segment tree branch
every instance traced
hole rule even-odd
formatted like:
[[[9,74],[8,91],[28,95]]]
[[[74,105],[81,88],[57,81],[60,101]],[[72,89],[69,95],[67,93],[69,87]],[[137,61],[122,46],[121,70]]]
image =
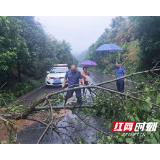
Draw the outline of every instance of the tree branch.
[[[108,81],[97,84],[97,86],[99,86],[109,83],[114,82],[118,80],[122,79],[133,76],[140,74],[147,73],[151,72],[158,71],[160,70],[160,68],[158,69],[152,69],[144,71],[133,73],[119,78]]]
[[[70,109],[70,110],[84,108],[93,108],[94,103],[93,105],[87,105],[76,107],[74,107],[66,106],[66,109]],[[40,108],[36,108],[33,110],[37,111],[50,109],[50,107],[38,107]],[[53,109],[56,110],[64,109],[64,106],[52,106]]]

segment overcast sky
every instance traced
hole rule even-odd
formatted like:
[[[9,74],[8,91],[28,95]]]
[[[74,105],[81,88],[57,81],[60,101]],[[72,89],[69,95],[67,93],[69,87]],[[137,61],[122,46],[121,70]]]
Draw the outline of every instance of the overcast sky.
[[[83,51],[87,49],[91,44],[95,42],[104,31],[105,28],[109,26],[113,17],[107,16],[100,17],[98,16],[87,17],[77,16],[39,16],[37,17],[36,17],[45,27],[46,32],[50,34],[55,36],[55,38],[61,41],[61,40],[65,40],[71,44],[72,51],[72,54],[79,54]]]

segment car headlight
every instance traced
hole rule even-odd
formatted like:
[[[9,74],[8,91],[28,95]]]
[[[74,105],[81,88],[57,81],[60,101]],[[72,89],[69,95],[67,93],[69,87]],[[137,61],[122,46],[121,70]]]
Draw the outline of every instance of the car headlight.
[[[50,80],[50,78],[51,77],[47,76],[47,79]]]

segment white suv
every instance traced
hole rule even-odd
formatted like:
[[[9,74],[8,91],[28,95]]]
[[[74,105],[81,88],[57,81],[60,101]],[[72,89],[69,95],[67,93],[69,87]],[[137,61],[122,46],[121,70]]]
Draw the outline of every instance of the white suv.
[[[46,86],[61,86],[64,80],[65,75],[68,70],[67,64],[57,64],[49,71],[51,72],[47,71],[48,74],[45,80],[46,84]]]

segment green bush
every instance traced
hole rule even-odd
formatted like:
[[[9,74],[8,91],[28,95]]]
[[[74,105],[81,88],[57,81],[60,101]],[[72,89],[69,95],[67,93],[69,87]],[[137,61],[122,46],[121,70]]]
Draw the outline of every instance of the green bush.
[[[96,93],[97,95],[94,99],[94,103],[99,104],[92,110],[88,109],[84,109],[83,112],[84,114],[88,113],[90,115],[98,117],[101,121],[102,124],[101,124],[100,128],[102,128],[103,124],[107,127],[106,124],[107,122],[109,124],[109,128],[110,132],[104,132],[98,133],[99,138],[100,137],[99,141],[96,142],[99,143],[111,143],[132,144],[130,143],[139,144],[153,144],[160,143],[160,108],[153,104],[160,105],[160,92],[156,89],[160,87],[160,83],[159,78],[156,77],[145,81],[138,84],[137,85],[134,91],[134,92],[138,92],[136,94],[132,95],[130,91],[126,91],[128,92],[125,94],[131,95],[138,98],[142,100],[143,101],[137,100],[133,98],[120,95],[113,93],[107,93],[100,91],[99,93],[98,89]],[[126,121],[147,122],[158,122],[157,130],[149,132],[145,131],[141,131],[137,132],[146,136],[138,135],[140,136],[132,136],[128,135],[124,136],[123,133],[119,133],[117,132],[113,133],[111,132],[113,125],[114,120],[115,121]],[[134,133],[138,133],[136,132],[131,132]]]
[[[14,84],[15,83],[12,83],[0,90],[0,106],[8,106],[9,103],[13,103],[17,97],[21,96],[34,89],[43,84],[43,80],[37,80],[30,78],[25,78],[27,79],[23,79],[21,83],[18,83],[18,82]]]

